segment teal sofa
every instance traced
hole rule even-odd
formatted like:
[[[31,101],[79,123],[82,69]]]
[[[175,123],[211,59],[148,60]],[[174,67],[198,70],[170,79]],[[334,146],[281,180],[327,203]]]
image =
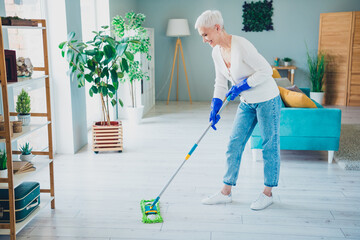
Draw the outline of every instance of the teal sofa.
[[[338,150],[340,137],[341,125],[341,110],[332,108],[324,108],[318,103],[314,101],[318,108],[295,108],[285,107],[284,103],[282,105],[280,121],[280,150],[311,150],[328,151],[328,163],[332,163],[334,152]],[[253,152],[253,158],[255,161],[262,158],[262,140],[258,125],[257,125],[254,130],[251,137],[251,148]],[[310,93],[310,88],[300,88],[308,97]]]

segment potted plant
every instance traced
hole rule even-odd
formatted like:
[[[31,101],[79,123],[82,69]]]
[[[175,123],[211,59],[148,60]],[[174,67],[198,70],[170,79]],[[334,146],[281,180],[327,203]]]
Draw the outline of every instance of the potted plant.
[[[284,57],[286,58],[283,58],[284,66],[290,66],[291,64],[292,59],[288,57]]]
[[[22,121],[22,125],[25,126],[29,125],[30,121],[30,112],[31,108],[30,106],[31,100],[30,102],[30,97],[27,92],[23,89],[22,89],[21,93],[18,95],[16,105],[16,112],[18,112],[18,120],[21,121]]]
[[[125,73],[122,81],[129,85],[130,102],[127,108],[127,114],[130,121],[134,123],[139,123],[142,117],[143,113],[144,106],[138,104],[137,97],[137,81],[144,80],[149,80],[147,73],[143,72],[141,64],[139,60],[140,58],[140,54],[146,54],[146,58],[150,61],[151,57],[149,54],[150,39],[147,34],[146,30],[142,25],[146,18],[144,14],[140,13],[129,12],[125,15],[125,19],[121,16],[117,16],[113,19],[112,24],[116,33],[118,38],[128,37],[131,41],[128,46],[128,51],[136,58],[130,58],[129,65],[129,71]]]
[[[129,70],[129,63],[134,57],[132,53],[127,50],[130,43],[137,43],[138,41],[129,39],[128,37],[124,37],[118,40],[112,37],[108,26],[101,26],[102,30],[98,32],[94,31],[94,39],[85,43],[77,40],[76,41],[74,32],[69,32],[67,41],[58,44],[64,58],[65,56],[69,64],[69,71],[71,79],[75,78],[78,83],[78,87],[83,87],[85,83],[92,84],[88,94],[92,97],[95,94],[99,94],[102,105],[102,121],[95,122],[93,126],[93,133],[95,137],[100,134],[108,136],[102,138],[102,143],[99,138],[93,140],[93,149],[96,154],[99,151],[111,151],[113,150],[122,151],[122,130],[121,121],[110,121],[109,110],[109,99],[114,107],[117,103],[117,91],[120,81]],[[121,106],[123,106],[122,100],[119,97],[118,101]],[[108,131],[103,129],[108,127]]]
[[[7,176],[7,155],[5,150],[0,150],[0,178],[6,178]]]
[[[311,87],[310,98],[314,99],[318,103],[322,104],[324,96],[323,88],[325,71],[327,63],[325,59],[325,53],[320,51],[317,55],[311,56],[310,55],[308,50],[307,53],[307,62],[309,70],[309,78],[311,82]]]
[[[29,144],[29,142],[27,142],[22,146],[20,146],[19,150],[21,151],[20,160],[25,161],[31,161],[33,157],[32,152],[31,154],[32,149]]]

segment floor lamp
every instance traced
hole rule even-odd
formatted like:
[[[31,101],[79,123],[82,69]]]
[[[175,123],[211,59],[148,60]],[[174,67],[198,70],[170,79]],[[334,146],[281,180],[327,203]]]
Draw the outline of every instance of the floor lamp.
[[[170,84],[169,89],[167,101],[167,105],[169,102],[170,95],[172,84],[172,82],[175,65],[176,60],[177,58],[177,80],[176,99],[178,102],[178,97],[179,75],[179,56],[180,54],[178,49],[180,49],[186,78],[189,95],[190,101],[191,104],[192,102],[191,95],[187,73],[185,63],[183,51],[180,37],[185,36],[189,36],[190,34],[188,23],[187,19],[169,19],[167,28],[167,32],[166,35],[172,37],[177,37],[174,56],[173,61]]]

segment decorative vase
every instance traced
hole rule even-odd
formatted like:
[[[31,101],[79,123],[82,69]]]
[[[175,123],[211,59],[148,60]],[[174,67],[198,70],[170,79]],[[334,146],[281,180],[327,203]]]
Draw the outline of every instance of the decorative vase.
[[[139,124],[141,120],[143,115],[144,107],[143,105],[136,107],[132,107],[128,106],[127,109],[127,113],[129,122],[133,124]]]
[[[33,155],[31,154],[25,155],[21,154],[20,156],[20,160],[25,161],[31,162],[32,158],[33,160]]]
[[[28,126],[30,123],[30,114],[18,114],[18,120],[21,121],[22,121],[22,125],[24,126]]]
[[[310,98],[316,101],[317,103],[322,104],[323,104],[324,94],[324,92],[310,92]]]
[[[6,169],[2,170],[0,170],[0,178],[7,178],[8,174],[8,170]]]

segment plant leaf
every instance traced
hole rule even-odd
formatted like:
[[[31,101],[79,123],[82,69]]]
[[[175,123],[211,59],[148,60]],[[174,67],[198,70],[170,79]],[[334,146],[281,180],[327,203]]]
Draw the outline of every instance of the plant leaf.
[[[122,108],[124,104],[123,103],[121,99],[119,99],[119,103]]]
[[[98,63],[100,63],[104,55],[105,54],[101,51],[97,51],[95,55],[95,58]]]
[[[64,45],[68,42],[65,41],[61,43],[60,42],[59,47],[61,49],[63,49]]]
[[[122,56],[127,48],[128,44],[126,43],[122,43],[116,46],[116,51],[118,55],[118,56]]]
[[[128,64],[127,60],[124,58],[122,58],[122,60],[121,65],[124,71],[127,72],[128,72],[129,67]]]
[[[111,45],[111,46],[115,48],[116,42],[113,38],[109,37],[107,37],[106,36],[105,41]]]
[[[119,78],[123,78],[124,77],[124,73],[123,72],[119,72],[117,73],[118,77]]]
[[[72,49],[68,49],[66,54],[67,56],[67,61],[70,62],[73,60],[74,55],[74,51]]]
[[[87,63],[88,69],[89,67],[90,71],[94,72],[95,70],[95,66],[92,60],[90,59],[88,59]]]
[[[103,96],[107,96],[108,92],[108,91],[107,87],[101,87],[101,89]]]
[[[88,55],[93,56],[98,52],[96,50],[92,49],[90,50],[85,50],[85,54]]]
[[[100,76],[102,78],[106,76],[108,77],[108,67],[107,67],[103,68],[103,69]]]
[[[89,90],[89,94],[92,98],[93,97],[93,93],[94,95],[92,88],[90,88]]]
[[[116,52],[114,48],[114,47],[111,46],[111,45],[108,45],[104,46],[104,49],[105,57],[109,59],[109,58],[111,59],[115,56],[115,52]]]
[[[99,91],[97,87],[93,85],[91,88],[93,92],[93,93],[97,94]]]
[[[119,85],[118,81],[114,81],[116,82],[113,82],[113,85],[116,91],[118,88],[118,83]]]
[[[118,78],[118,77],[117,73],[115,69],[111,69],[110,74],[111,72],[111,76],[112,82],[117,82]]]
[[[99,84],[101,79],[102,78],[98,77],[95,79],[95,84]],[[94,92],[95,92],[95,91],[94,90]]]
[[[122,43],[127,43],[129,41],[129,37],[124,37],[119,41]]]
[[[75,37],[75,32],[69,32],[68,35],[67,40],[70,41]]]
[[[125,56],[131,61],[135,60],[134,59],[134,55],[128,51],[125,51]]]
[[[89,74],[87,74],[84,76],[86,80],[90,83],[94,81],[91,75]]]
[[[114,88],[115,87],[109,84],[107,87],[108,87],[108,90],[115,94],[116,93],[116,89]]]
[[[137,40],[133,39],[135,40],[130,40],[129,42],[137,44],[141,44],[141,41]]]
[[[113,98],[111,102],[112,106],[115,106],[116,104],[116,100],[114,99]]]
[[[108,63],[112,61],[112,59],[110,58],[105,58],[105,60],[101,63],[106,66],[106,65],[110,64]]]

